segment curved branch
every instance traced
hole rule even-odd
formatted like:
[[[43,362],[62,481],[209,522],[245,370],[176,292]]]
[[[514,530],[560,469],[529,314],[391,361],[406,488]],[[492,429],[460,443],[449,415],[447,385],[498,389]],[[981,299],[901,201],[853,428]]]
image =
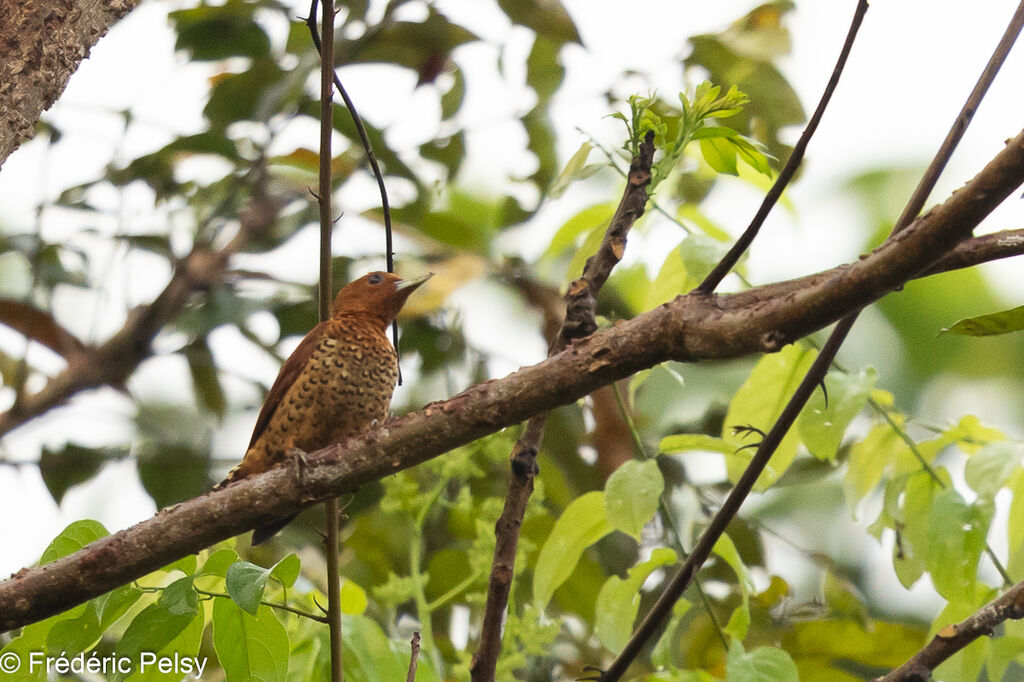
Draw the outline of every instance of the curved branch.
[[[3,57],[0,61],[0,166],[23,141],[32,137],[36,123],[44,110],[50,107],[65,88],[69,79],[91,48],[113,25],[135,7],[137,0],[88,0],[56,2],[52,0],[22,0],[18,2],[0,2],[0,43],[3,47]]]
[[[1009,619],[1018,620],[1024,617],[1024,582],[1020,582],[1002,595],[991,601],[962,622],[945,626],[936,634],[926,647],[901,666],[883,677],[876,678],[876,682],[924,682],[931,678],[931,672],[943,662],[978,638],[991,635],[998,625]]]
[[[280,198],[267,192],[261,164],[256,167],[255,191],[245,209],[238,215],[239,231],[223,249],[212,251],[198,245],[185,257],[178,262],[169,282],[153,302],[130,311],[122,328],[100,346],[87,348],[71,357],[67,367],[36,393],[25,397],[5,412],[0,413],[0,437],[29,421],[64,403],[79,392],[108,385],[119,386],[131,375],[140,363],[151,355],[151,342],[162,328],[177,317],[192,295],[222,281],[227,271],[230,257],[244,246],[252,234],[260,234],[276,219],[283,203]]]
[[[972,238],[960,243],[951,251],[929,268],[924,274],[928,275],[972,267],[987,262],[1024,254],[1024,229],[1016,229],[997,232]]]
[[[968,184],[863,259],[807,278],[772,285],[733,295],[687,295],[574,343],[557,355],[501,379],[481,383],[446,401],[433,404],[359,437],[311,454],[300,486],[291,468],[279,468],[214,493],[190,500],[45,566],[24,569],[0,584],[0,632],[19,627],[62,611],[217,542],[417,464],[531,416],[574,401],[602,386],[668,360],[685,361],[732,358],[759,352],[769,352],[856,311],[923,272],[966,237],[979,222],[1024,181],[1024,131],[1015,138]]]

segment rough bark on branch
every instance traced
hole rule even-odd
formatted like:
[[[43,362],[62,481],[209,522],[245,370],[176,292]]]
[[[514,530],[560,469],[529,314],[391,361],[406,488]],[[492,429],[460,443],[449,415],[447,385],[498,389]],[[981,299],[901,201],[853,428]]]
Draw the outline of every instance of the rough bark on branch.
[[[855,262],[811,276],[730,295],[687,295],[581,340],[543,362],[475,386],[454,397],[388,423],[376,431],[312,454],[300,486],[291,467],[279,468],[225,489],[188,501],[45,566],[24,569],[0,584],[0,631],[6,631],[63,611],[202,548],[414,465],[541,412],[569,403],[608,383],[668,360],[687,361],[729,358],[774,350],[865,306],[923,272],[966,237],[979,222],[1024,181],[1024,136],[1021,132],[971,182],[892,239]]]
[[[518,547],[519,534],[538,470],[536,459],[542,443],[548,416],[548,412],[541,412],[530,417],[522,434],[513,447],[510,457],[510,480],[502,513],[495,525],[495,547],[479,641],[469,667],[472,682],[493,680],[501,647],[504,625]],[[597,294],[625,253],[628,232],[645,211],[655,148],[653,131],[648,131],[639,147],[637,156],[632,159],[623,196],[595,254],[587,259],[581,276],[571,283],[566,294],[566,314],[548,351],[548,357],[558,354],[575,340],[591,335],[597,330],[596,313]]]
[[[136,6],[138,0],[19,0],[0,3],[0,44],[2,51],[0,62],[0,166],[21,143],[32,136],[35,125],[43,111],[49,108],[64,90],[68,81],[90,49],[109,28]]]
[[[1024,582],[1021,582],[984,606],[969,617],[959,623],[946,625],[933,638],[928,645],[904,664],[883,677],[876,678],[876,682],[927,682],[931,677],[931,672],[943,662],[978,638],[992,635],[996,627],[1008,619],[1018,620],[1024,617]]]

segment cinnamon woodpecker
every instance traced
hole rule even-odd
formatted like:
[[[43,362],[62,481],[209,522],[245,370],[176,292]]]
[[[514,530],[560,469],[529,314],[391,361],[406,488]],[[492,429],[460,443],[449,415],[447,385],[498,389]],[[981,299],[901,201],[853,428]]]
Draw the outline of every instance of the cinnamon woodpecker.
[[[330,318],[320,323],[309,332],[283,365],[264,402],[244,458],[215,489],[268,470],[303,454],[358,435],[387,417],[391,398],[399,373],[397,355],[386,332],[411,293],[432,275],[406,281],[388,272],[372,272],[342,287],[334,300]],[[291,521],[294,515],[255,530],[252,537],[253,546],[267,540]]]

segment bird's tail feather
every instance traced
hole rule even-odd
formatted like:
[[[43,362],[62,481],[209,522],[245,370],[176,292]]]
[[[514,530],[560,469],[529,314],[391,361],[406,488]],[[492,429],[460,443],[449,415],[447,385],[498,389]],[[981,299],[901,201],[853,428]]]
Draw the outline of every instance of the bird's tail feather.
[[[266,525],[255,529],[252,534],[251,545],[254,546],[263,543],[277,533],[294,520],[297,514],[293,514]]]

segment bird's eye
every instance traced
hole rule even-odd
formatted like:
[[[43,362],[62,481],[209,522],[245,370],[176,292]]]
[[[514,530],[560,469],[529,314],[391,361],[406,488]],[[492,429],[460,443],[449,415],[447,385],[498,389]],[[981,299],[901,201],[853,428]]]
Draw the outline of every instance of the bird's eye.
[[[369,277],[368,282],[371,284],[379,284],[383,279],[380,274],[374,274]]]

